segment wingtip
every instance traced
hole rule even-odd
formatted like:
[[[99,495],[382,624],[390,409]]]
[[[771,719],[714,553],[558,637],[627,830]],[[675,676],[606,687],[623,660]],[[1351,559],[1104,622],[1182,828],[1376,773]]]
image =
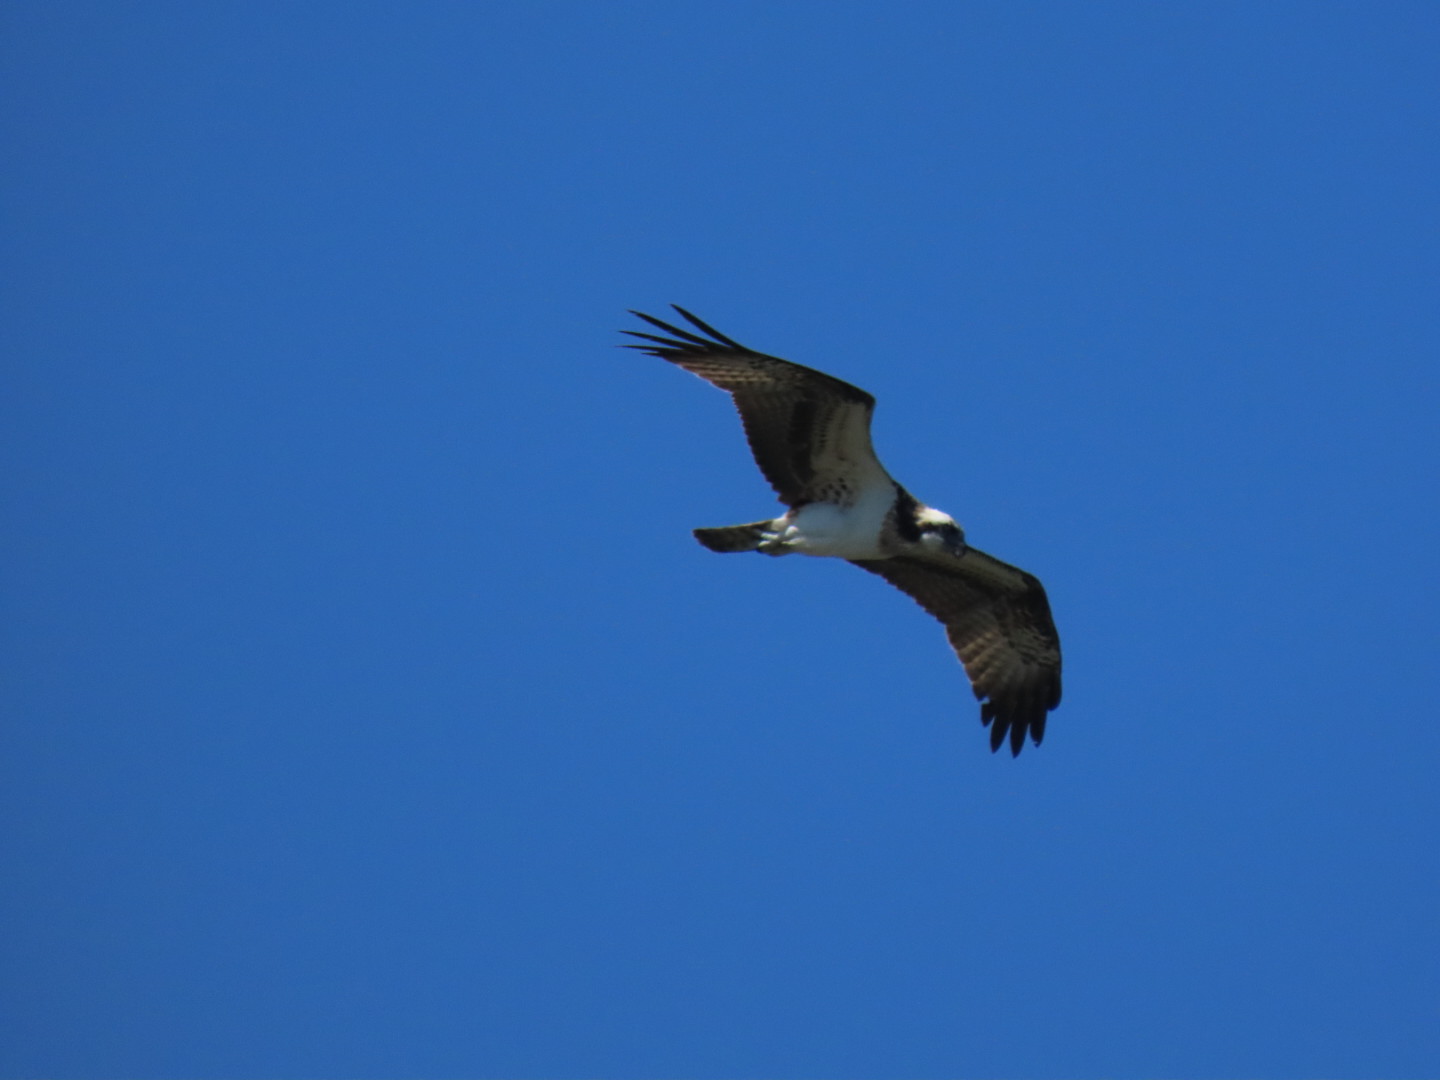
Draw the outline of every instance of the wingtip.
[[[713,327],[678,304],[671,303],[671,307],[693,326],[728,347],[744,352],[752,351],[726,335],[722,334]]]
[[[1012,759],[1018,757],[1025,745],[1024,730],[1018,727],[1012,728],[1008,740],[1003,732],[998,740],[992,734],[991,743],[991,753],[995,754],[1008,743]]]

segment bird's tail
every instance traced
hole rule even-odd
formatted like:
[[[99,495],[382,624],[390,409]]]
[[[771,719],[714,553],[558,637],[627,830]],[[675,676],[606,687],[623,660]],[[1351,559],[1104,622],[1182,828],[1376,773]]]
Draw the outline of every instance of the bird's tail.
[[[697,528],[693,530],[694,535],[701,544],[712,551],[722,553],[746,552],[759,550],[762,542],[768,532],[772,530],[773,523],[769,519],[747,524],[713,528]]]

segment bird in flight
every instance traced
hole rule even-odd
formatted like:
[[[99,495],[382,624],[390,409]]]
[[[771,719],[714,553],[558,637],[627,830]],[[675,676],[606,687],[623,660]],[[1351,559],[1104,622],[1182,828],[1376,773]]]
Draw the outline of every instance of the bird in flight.
[[[631,312],[666,336],[634,330],[622,331],[646,343],[627,345],[679,366],[731,394],[757,465],[788,510],[782,516],[746,524],[692,530],[700,543],[716,553],[759,552],[773,556],[796,554],[844,559],[898,587],[944,625],[947,637],[969,677],[994,752],[1007,742],[1017,756],[1028,738],[1040,745],[1049,713],[1061,699],[1061,648],[1045,592],[1037,577],[968,546],[962,529],[950,515],[921,503],[890,476],[875,455],[869,432],[875,399],[865,391],[822,372],[748,349],[676,305],[672,305],[694,330],[681,328],[637,311]]]

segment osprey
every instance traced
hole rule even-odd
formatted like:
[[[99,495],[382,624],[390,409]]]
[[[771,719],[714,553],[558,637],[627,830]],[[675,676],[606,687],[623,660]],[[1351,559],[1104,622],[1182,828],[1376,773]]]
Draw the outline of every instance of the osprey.
[[[869,393],[822,372],[752,350],[728,338],[677,305],[671,305],[700,335],[632,310],[636,316],[670,336],[623,330],[649,343],[627,345],[668,361],[731,393],[757,464],[788,510],[780,517],[740,525],[692,530],[701,545],[720,553],[757,551],[774,557],[794,553],[843,559],[892,583],[943,624],[950,643],[968,674],[994,752],[1008,740],[1013,756],[1020,752],[1028,735],[1039,746],[1048,714],[1061,698],[1059,642],[1044,589],[1036,577],[966,545],[962,529],[950,515],[921,503],[891,477],[875,456],[869,429],[875,401]]]

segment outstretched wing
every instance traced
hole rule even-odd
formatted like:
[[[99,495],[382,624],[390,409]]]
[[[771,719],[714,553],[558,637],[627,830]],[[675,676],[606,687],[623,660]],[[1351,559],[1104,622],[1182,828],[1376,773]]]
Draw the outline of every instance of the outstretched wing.
[[[1061,696],[1061,660],[1059,640],[1044,589],[1036,577],[972,548],[959,558],[936,559],[905,556],[884,560],[852,560],[854,564],[889,581],[941,622],[981,704],[981,721],[990,728],[992,752],[1002,746],[1008,734],[1012,754],[1018,755],[1028,734],[1038,746],[1043,739],[1047,713],[1059,704]]]
[[[651,343],[627,346],[670,361],[731,394],[756,462],[782,502],[792,507],[821,499],[845,503],[863,487],[889,479],[874,453],[870,437],[870,421],[875,401],[867,392],[819,371],[754,351],[719,333],[683,308],[671,306],[707,338],[640,312],[631,312],[670,336],[631,331],[623,332]]]

